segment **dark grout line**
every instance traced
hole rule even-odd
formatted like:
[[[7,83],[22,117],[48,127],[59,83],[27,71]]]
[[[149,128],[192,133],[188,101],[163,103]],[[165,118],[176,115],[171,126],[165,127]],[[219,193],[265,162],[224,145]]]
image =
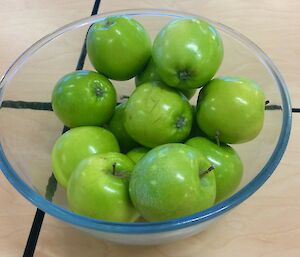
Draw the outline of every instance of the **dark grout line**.
[[[24,250],[23,257],[32,257],[34,254],[39,236],[41,228],[43,223],[45,212],[37,208],[36,212],[30,232],[27,241],[26,245]],[[57,186],[57,182],[52,172],[52,175],[50,176],[46,190],[46,198],[51,201],[54,194]],[[85,59],[86,57],[86,40],[85,40],[82,48],[78,62],[76,68],[76,70],[80,70],[83,68]],[[91,16],[97,14],[100,6],[101,0],[95,0],[92,11]],[[51,103],[43,103],[40,106],[44,107],[45,109],[42,110],[50,110],[50,106],[52,111]],[[62,133],[66,132],[69,129],[65,126]],[[30,107],[37,106],[36,103]],[[33,109],[35,108],[31,108],[29,109]],[[48,109],[46,109],[47,106]],[[20,105],[20,100],[19,103]]]
[[[53,111],[52,108],[52,106],[50,102],[34,102],[20,101],[6,100],[2,102],[1,109],[2,107],[6,108],[23,109],[42,110],[49,111]]]

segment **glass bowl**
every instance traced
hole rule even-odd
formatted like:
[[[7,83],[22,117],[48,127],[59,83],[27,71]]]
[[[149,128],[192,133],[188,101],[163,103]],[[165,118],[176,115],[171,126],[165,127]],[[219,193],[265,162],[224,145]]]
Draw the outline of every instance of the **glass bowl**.
[[[200,17],[191,14],[162,10],[127,10],[89,17],[69,24],[44,37],[29,48],[15,61],[2,79],[0,86],[0,102],[2,106],[0,113],[0,168],[12,185],[28,200],[48,214],[102,239],[128,244],[154,244],[166,242],[190,236],[202,230],[252,195],[270,176],[278,164],[287,146],[291,127],[291,108],[287,88],[279,72],[267,55],[258,47],[246,37],[226,26],[216,22],[212,22],[220,33],[224,44],[224,60],[216,76],[225,75],[232,75],[245,76],[256,80],[263,88],[266,94],[266,98],[269,102],[265,112],[265,120],[263,129],[256,139],[247,143],[233,146],[241,156],[245,169],[241,184],[235,194],[210,208],[195,214],[177,219],[160,222],[117,223],[93,219],[75,214],[68,209],[64,189],[54,184],[51,168],[50,155],[53,144],[62,132],[63,126],[53,112],[49,111],[52,90],[57,80],[65,74],[74,70],[80,54],[87,30],[91,24],[110,15],[126,15],[131,16],[141,22],[148,31],[153,39],[158,32],[166,23],[175,18],[187,16]],[[133,80],[120,82],[112,81],[117,89],[119,97],[130,94],[134,87]],[[93,69],[87,57],[83,69]],[[56,189],[53,199],[50,193]],[[196,96],[190,101],[195,104]]]

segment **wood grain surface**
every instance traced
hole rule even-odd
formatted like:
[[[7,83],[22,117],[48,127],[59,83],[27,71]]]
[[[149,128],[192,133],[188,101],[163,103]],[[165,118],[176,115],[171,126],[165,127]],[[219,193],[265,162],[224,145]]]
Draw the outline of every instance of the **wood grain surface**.
[[[300,257],[300,171],[300,114],[294,114],[290,141],[284,157],[275,172],[262,188],[247,200],[212,226],[206,231],[193,237],[167,245],[144,247],[123,246],[98,240],[74,229],[46,214],[35,256],[42,257],[62,256],[85,257],[103,256],[108,257],[141,257],[148,257],[152,256],[163,257],[191,257],[198,256],[221,257]],[[105,12],[123,9],[152,8],[163,8],[189,12],[205,16],[213,20],[221,22],[237,30],[247,36],[263,49],[270,56],[281,72],[288,86],[292,101],[293,107],[300,107],[299,69],[300,45],[300,1],[294,0],[283,1],[279,0],[254,0],[250,1],[234,0],[187,0],[183,1],[171,0],[152,1],[148,0],[102,0],[101,12]],[[65,24],[89,15],[93,4],[93,0],[78,1],[72,0],[61,1],[55,0],[2,0],[0,11],[0,75],[2,75],[12,62],[29,46],[43,36]],[[22,255],[36,208],[15,191],[1,172],[0,180],[0,256],[13,257]]]

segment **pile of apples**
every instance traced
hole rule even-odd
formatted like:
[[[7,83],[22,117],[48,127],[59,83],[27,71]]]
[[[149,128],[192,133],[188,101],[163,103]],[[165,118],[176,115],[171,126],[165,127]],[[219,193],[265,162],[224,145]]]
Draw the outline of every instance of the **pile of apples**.
[[[190,215],[210,207],[233,194],[238,187],[243,175],[243,164],[238,154],[229,144],[237,144],[247,142],[255,138],[261,130],[264,122],[265,99],[263,90],[257,83],[247,78],[228,76],[213,78],[221,64],[223,57],[223,45],[221,37],[213,25],[201,19],[190,17],[174,19],[164,26],[154,40],[153,45],[145,28],[133,18],[125,16],[111,16],[94,23],[88,31],[86,45],[89,58],[96,71],[81,70],[64,75],[57,83],[52,93],[52,106],[56,115],[70,130],[59,137],[52,150],[52,163],[54,175],[61,186],[65,187],[69,206],[75,213],[98,219],[119,222],[134,222],[141,217],[147,221],[161,221]],[[135,77],[136,89],[121,103],[117,103],[117,91],[110,80],[128,80]],[[195,94],[199,87],[197,106],[191,105],[189,101]]]

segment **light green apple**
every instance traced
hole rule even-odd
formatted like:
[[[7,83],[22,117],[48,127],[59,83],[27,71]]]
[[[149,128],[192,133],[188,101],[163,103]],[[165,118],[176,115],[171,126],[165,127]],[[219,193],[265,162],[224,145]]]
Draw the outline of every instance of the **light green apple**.
[[[103,74],[109,78],[116,80],[127,80],[135,76],[143,69],[151,55],[151,41],[147,32],[139,22],[132,18],[127,16],[110,16],[93,24],[89,30],[87,37],[87,50],[90,61],[98,72]]]
[[[240,77],[233,77],[226,76],[214,79],[204,86],[199,95],[196,118],[199,127],[204,133],[213,138],[218,137],[221,142],[234,144],[237,143],[243,143],[252,140],[258,135],[262,128],[264,123],[265,99],[263,89],[255,82],[249,79]]]
[[[76,169],[72,174],[69,181],[67,189],[67,197],[69,206],[71,210],[78,214],[103,220],[118,222],[133,222],[140,216],[133,206],[131,202],[128,189],[129,183],[129,177],[135,164],[125,155],[120,153],[111,152],[104,154],[98,154],[88,157],[80,162]]]
[[[197,107],[193,105],[192,104],[193,116],[193,121],[191,131],[188,137],[188,139],[195,137],[203,137],[201,136],[205,137],[206,136],[204,132],[200,129],[197,123],[196,115],[197,113]]]
[[[114,111],[116,104],[116,90],[110,81],[105,77],[97,72],[85,70],[80,70],[65,75],[58,81],[52,93],[52,106],[53,110],[57,116],[67,127],[71,128],[81,126],[100,126],[107,122],[111,117]]]
[[[152,56],[158,71],[160,77],[167,85],[182,89],[192,89],[201,87],[213,77],[221,64],[223,57],[223,45],[221,37],[213,25],[199,18],[179,18],[173,20],[164,27],[155,38],[152,50]]]
[[[224,144],[218,145],[210,140],[204,137],[195,137],[188,140],[186,144],[191,146],[195,148],[201,152],[214,166],[214,172],[216,180],[216,202],[223,200],[230,196],[238,187],[241,181],[243,174],[243,164],[237,152],[233,148],[228,145]]]
[[[192,123],[192,108],[186,98],[182,94],[160,82],[148,82],[136,88],[133,93],[128,99],[124,113],[124,125],[127,132],[134,140],[144,146],[151,148],[163,144],[174,142],[180,142],[186,139],[190,132]]]
[[[118,141],[122,152],[126,153],[133,148],[138,146],[138,143],[136,142],[129,136],[124,127],[124,112],[126,104],[126,102],[123,102],[116,106],[113,116],[109,122],[108,125],[109,130],[114,134]]]
[[[128,152],[127,155],[134,163],[136,163],[151,149],[144,147],[139,147],[135,148]]]
[[[183,217],[183,216],[190,215],[210,207],[214,204],[216,193],[216,186],[214,173],[210,171],[212,167],[208,160],[197,150],[190,146],[178,143],[159,146],[149,151],[135,166],[131,176],[129,188],[130,196],[134,205],[145,219],[149,221],[159,221]]]
[[[135,85],[138,86],[139,86],[147,82],[156,81],[162,81],[159,76],[156,66],[152,58],[151,58],[144,70],[135,77]],[[180,89],[179,91],[183,93],[187,98],[187,99],[191,99],[194,95],[196,93],[196,89]]]
[[[94,154],[110,152],[119,152],[119,146],[117,141],[113,134],[109,131],[105,129],[100,127],[88,126],[84,126],[71,129],[59,137],[56,141],[53,147],[51,156],[53,172],[55,177],[60,185],[66,187],[70,176],[80,161],[89,156]]]

